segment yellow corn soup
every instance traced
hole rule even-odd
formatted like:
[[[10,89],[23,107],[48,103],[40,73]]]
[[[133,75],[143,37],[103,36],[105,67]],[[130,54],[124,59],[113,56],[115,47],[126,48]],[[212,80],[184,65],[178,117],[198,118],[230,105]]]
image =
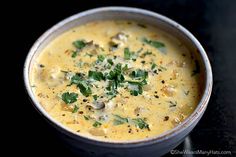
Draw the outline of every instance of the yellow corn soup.
[[[56,38],[46,46],[35,60],[30,73],[30,82],[34,93],[37,99],[46,111],[57,121],[80,135],[100,140],[119,141],[137,140],[159,135],[173,128],[189,116],[195,109],[199,101],[201,92],[199,83],[200,67],[199,63],[193,53],[188,50],[182,43],[172,36],[152,26],[142,24],[131,21],[96,21],[79,26],[67,31]]]

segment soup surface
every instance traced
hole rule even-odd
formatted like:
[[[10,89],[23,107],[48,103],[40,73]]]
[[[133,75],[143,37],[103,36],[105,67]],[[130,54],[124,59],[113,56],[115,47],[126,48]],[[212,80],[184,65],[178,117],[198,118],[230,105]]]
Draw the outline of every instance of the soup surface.
[[[62,124],[80,135],[101,140],[119,141],[136,140],[156,136],[173,128],[180,123],[193,112],[199,101],[200,97],[200,84],[199,80],[200,70],[200,65],[192,53],[179,41],[170,35],[154,27],[130,21],[97,21],[73,28],[59,36],[47,45],[37,57],[34,62],[30,74],[30,80],[33,91],[37,99],[47,112],[56,120]]]

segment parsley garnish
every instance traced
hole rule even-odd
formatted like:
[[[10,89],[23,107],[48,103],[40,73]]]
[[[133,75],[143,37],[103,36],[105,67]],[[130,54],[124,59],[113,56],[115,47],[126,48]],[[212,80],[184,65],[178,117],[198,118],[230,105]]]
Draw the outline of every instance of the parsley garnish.
[[[88,96],[92,94],[92,91],[89,85],[85,79],[84,81],[84,74],[80,73],[76,73],[71,79],[71,84],[69,85],[76,84],[78,88],[79,88],[81,93],[85,96],[87,97]]]
[[[135,71],[132,71],[130,75],[129,76],[134,79],[140,79],[138,80],[142,79],[146,79],[148,76],[148,72],[144,70],[139,69]]]
[[[152,52],[150,51],[146,51],[139,57],[143,58],[147,56],[148,55],[152,55]]]
[[[106,86],[106,90],[109,92],[105,93],[108,95],[109,99],[110,100],[115,97],[116,97],[117,92],[118,93],[116,89],[117,89],[117,85],[115,81],[109,81],[109,83],[107,87]]]
[[[114,64],[112,60],[113,59],[107,59],[107,62],[111,65],[113,65]]]
[[[75,85],[80,84],[78,83],[82,81],[84,76],[83,75],[82,73],[77,73],[73,76],[72,76],[71,80],[71,84],[77,84]]]
[[[95,127],[99,127],[103,124],[97,121],[95,121],[93,125]]]
[[[136,87],[137,89],[130,90],[130,94],[134,96],[138,96],[138,94],[142,94],[143,91],[141,86],[138,86]]]
[[[105,58],[105,56],[103,55],[98,55],[97,58],[98,62],[103,62]]]
[[[76,47],[77,50],[72,52],[72,53],[71,57],[74,58],[78,55],[79,51],[85,47],[86,46],[86,42],[83,40],[76,40],[78,41],[74,41],[72,44]]]
[[[78,88],[79,86],[80,91],[83,95],[87,97],[88,96],[92,94],[92,91],[87,82],[83,81],[80,81],[77,85]]]
[[[73,108],[72,113],[76,113],[78,111],[79,107],[76,105],[74,105],[74,110]]]
[[[81,49],[85,47],[86,46],[86,42],[83,40],[76,40],[78,41],[74,41],[72,44],[78,49]]]
[[[89,71],[88,73],[88,77],[91,79],[98,81],[100,81],[104,79],[103,73],[101,72],[93,71]]]
[[[130,84],[129,88],[130,90],[130,94],[136,96],[138,96],[138,94],[142,94],[143,92],[143,86],[147,84],[147,82],[145,79],[142,81],[126,81]]]
[[[159,71],[163,71],[162,70],[166,71],[168,69],[166,67],[160,66],[159,67]]]
[[[106,90],[108,90],[107,95],[109,95],[110,99],[114,98],[118,92],[117,93],[117,89],[120,85],[121,87],[123,82],[124,84],[125,80],[123,73],[123,69],[124,70],[128,68],[127,65],[124,67],[119,63],[116,65],[115,65],[114,69],[109,72],[105,77],[109,80],[109,83],[107,87],[106,86]]]
[[[144,128],[149,129],[149,124],[148,124],[141,118],[134,118],[136,119],[132,119],[133,123],[138,127],[141,129],[146,129]]]
[[[78,55],[78,52],[77,51],[73,51],[71,57],[74,58]]]
[[[152,63],[151,68],[151,70],[153,70],[158,66],[154,63]]]
[[[122,73],[122,65],[119,63],[118,63],[113,70],[112,69],[106,77],[108,78],[106,79],[113,80],[115,84],[116,89],[117,87],[120,83],[124,82],[124,77]]]
[[[141,118],[132,118],[134,119],[126,118],[122,117],[118,115],[113,115],[114,117],[113,125],[120,125],[125,123],[129,123],[129,121],[132,125],[132,123],[138,127],[138,128],[143,129],[148,129],[149,131],[150,127],[149,129],[149,124],[145,122],[145,120]]]
[[[165,44],[159,41],[151,40],[148,39],[144,37],[142,40],[142,42],[143,42],[151,46],[156,48],[162,52],[162,53],[166,53],[166,49]]]
[[[72,92],[72,93],[67,92],[62,94],[62,99],[66,104],[70,104],[76,102],[78,97],[78,94]]]
[[[97,95],[93,95],[94,102],[95,101],[96,101],[98,97]]]
[[[135,53],[130,51],[129,48],[125,48],[124,51],[124,59],[126,60],[128,60],[133,59],[131,60],[136,61],[137,56],[135,56]]]
[[[85,52],[87,53],[83,56],[89,56],[90,58],[93,57],[93,54],[92,54]]]
[[[118,115],[114,115],[114,119],[113,124],[116,125],[122,125],[120,124],[128,123],[128,118],[124,118]]]
[[[90,116],[85,116],[84,114],[84,119],[87,120],[91,119],[90,118]]]
[[[124,51],[124,58],[127,60],[131,59],[131,51],[130,53],[129,48],[125,48]]]

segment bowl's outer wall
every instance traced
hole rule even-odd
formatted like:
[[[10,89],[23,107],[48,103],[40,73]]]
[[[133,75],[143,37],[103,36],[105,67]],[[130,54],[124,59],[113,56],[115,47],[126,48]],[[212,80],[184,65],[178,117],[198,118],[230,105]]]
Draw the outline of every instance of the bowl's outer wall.
[[[140,145],[130,147],[128,146],[118,146],[114,147],[105,145],[95,141],[90,141],[85,138],[69,133],[54,123],[44,116],[49,123],[56,128],[60,136],[68,145],[73,151],[79,155],[94,156],[135,156],[139,157],[144,156],[160,156],[168,152],[182,142],[184,139],[195,126],[198,122],[203,114],[206,108],[211,91],[210,89],[208,94],[209,94],[204,106],[201,112],[197,113],[197,118],[192,123],[188,123],[188,125],[184,126],[184,129],[173,136],[164,138],[163,140],[149,144],[144,144],[140,143]],[[61,22],[55,27],[51,28],[47,33],[42,36],[47,36],[42,42],[36,41],[37,44],[30,50],[36,52],[30,56],[31,60],[28,68],[30,74],[31,65],[42,49],[51,41],[56,37],[61,34],[67,30],[79,25],[92,21],[99,20],[116,20],[120,19],[125,20],[131,20],[149,24],[156,26],[161,29],[175,36],[183,42],[192,52],[197,53],[196,49],[198,49],[191,39],[178,29],[179,25],[176,23],[168,24],[160,19],[147,15],[143,12],[137,9],[130,12],[130,9],[124,8],[120,10],[118,9],[112,10],[104,9],[95,13],[92,12],[88,13],[81,13],[74,16],[70,17],[66,20]],[[196,54],[202,61],[207,58],[202,58],[202,54]],[[41,113],[40,109],[33,103],[36,109]],[[206,74],[209,69],[204,66]],[[79,18],[75,18],[78,16],[79,14]]]

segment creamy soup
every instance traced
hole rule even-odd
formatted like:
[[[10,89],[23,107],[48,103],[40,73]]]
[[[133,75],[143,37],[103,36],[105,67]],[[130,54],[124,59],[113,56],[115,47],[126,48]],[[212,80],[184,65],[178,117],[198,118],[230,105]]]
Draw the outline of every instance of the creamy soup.
[[[193,53],[188,50],[183,44],[171,35],[151,26],[129,21],[98,21],[85,24],[69,30],[56,38],[46,46],[35,60],[30,73],[30,82],[34,93],[37,99],[46,111],[57,121],[80,135],[101,140],[120,141],[135,140],[142,139],[159,135],[173,128],[189,116],[195,109],[199,101],[201,93],[200,89],[200,66]]]

